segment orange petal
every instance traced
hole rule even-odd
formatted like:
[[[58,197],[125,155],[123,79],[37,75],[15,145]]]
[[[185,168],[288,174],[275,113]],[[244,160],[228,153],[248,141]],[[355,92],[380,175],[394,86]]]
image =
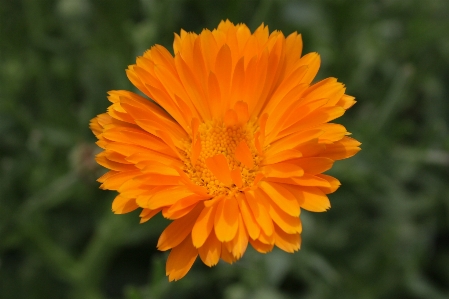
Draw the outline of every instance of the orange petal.
[[[222,117],[221,110],[221,93],[219,83],[217,78],[215,74],[211,72],[209,73],[208,82],[208,93],[209,103],[213,118],[217,118]]]
[[[235,66],[232,77],[232,82],[230,94],[230,107],[235,106],[235,103],[242,98],[242,96],[244,88],[245,77],[244,64],[244,57],[239,58],[241,59],[236,58],[235,60],[239,59],[238,60],[237,64]],[[239,123],[241,123],[241,119],[239,119]]]
[[[208,69],[212,69],[215,63],[215,58],[218,52],[218,46],[211,31],[208,29],[204,29],[199,37],[201,39],[202,53],[203,56],[205,61],[206,66]]]
[[[259,89],[257,89],[257,85],[261,83],[257,80],[259,77],[265,76],[266,70],[258,71],[258,59],[252,52],[251,56],[252,58],[247,60],[246,70],[245,71],[245,81],[244,88],[241,100],[248,103],[248,112],[251,117],[255,105],[257,101],[258,93],[260,93]],[[250,37],[250,41],[255,39],[251,38]],[[251,44],[251,41],[247,45]]]
[[[266,132],[265,130],[267,121],[268,119],[268,115],[269,114],[265,113],[260,117],[259,121],[260,135],[260,139],[261,147],[263,148],[265,144]]]
[[[254,218],[262,230],[266,235],[272,235],[273,231],[273,225],[272,220],[268,213],[268,209],[267,205],[263,202],[263,198],[255,197],[254,191],[246,191],[245,196]]]
[[[126,160],[126,157],[118,153],[106,150],[107,151],[104,151],[100,154],[104,154],[107,159],[113,162],[115,162],[123,164],[134,164]]]
[[[189,95],[186,90],[180,79],[179,73],[181,73],[179,64],[179,60],[175,68],[169,68],[165,65],[156,63],[154,67],[154,74],[158,77],[159,81],[164,87],[167,92],[173,100],[175,94],[179,96],[184,103],[188,106],[193,107],[192,101],[190,100]],[[179,54],[175,59],[180,60]]]
[[[285,184],[291,184],[295,185],[296,184],[295,181],[296,178],[283,178],[269,177],[271,178],[266,178],[266,181],[271,182],[273,182]]]
[[[275,204],[285,212],[291,216],[298,217],[300,212],[300,207],[298,202],[295,196],[287,189],[281,184],[273,182],[264,182],[259,183],[260,188],[264,191],[266,195],[272,199]]]
[[[341,140],[344,137],[349,134],[344,126],[339,124],[329,123],[318,125],[317,128],[323,130],[323,134],[319,136],[320,143],[323,143],[330,144],[333,142]]]
[[[321,124],[329,122],[343,115],[345,111],[344,109],[338,106],[331,107],[324,107],[320,108],[309,114],[288,128],[283,130],[280,134],[284,135],[288,135],[298,131],[303,130],[314,127]]]
[[[296,33],[298,32],[292,32],[286,39],[286,51],[285,49],[286,57],[286,65],[292,64],[297,61],[298,61],[301,56],[303,46],[301,34]]]
[[[139,183],[137,183],[133,180],[129,180],[131,181],[128,181],[124,184],[118,189],[119,193],[124,197],[131,198],[135,198],[136,200],[136,204],[140,205],[139,204],[138,199],[140,196],[144,196],[148,199],[154,193],[153,189],[157,188],[155,187],[149,188],[149,190],[147,189],[142,188],[143,186]],[[162,189],[168,187],[166,186],[162,186]]]
[[[249,239],[249,241],[253,248],[260,253],[262,253],[264,254],[272,251],[274,244],[265,244],[259,241],[260,240],[255,240]]]
[[[103,138],[102,139],[101,135],[98,136],[99,140],[96,142],[95,143],[96,145],[103,149],[106,149],[106,146],[110,143],[108,142]]]
[[[107,153],[103,152],[94,157],[97,162],[97,163],[106,168],[117,171],[130,171],[137,170],[135,166],[133,165],[120,163],[112,161],[107,158]]]
[[[301,242],[301,238],[299,233],[289,234],[284,231],[275,225],[275,245],[281,249],[287,252],[292,253],[299,250],[300,248]]]
[[[152,95],[151,94],[147,89],[144,84],[140,78],[137,74],[135,69],[136,67],[134,64],[133,66],[129,66],[129,68],[125,71],[128,78],[131,83],[138,89],[143,93],[148,96]]]
[[[301,100],[296,102],[289,107],[286,111],[284,118],[279,122],[278,126],[278,130],[274,130],[278,133],[278,138],[284,136],[284,134],[279,134],[282,130],[290,127],[294,124],[300,122],[304,118],[319,109],[323,107],[328,103],[328,99],[324,98],[311,98],[307,99],[301,98]]]
[[[103,129],[103,128],[98,122],[98,117],[92,118],[89,124],[89,127],[97,138],[102,133]]]
[[[141,173],[146,174],[154,174],[168,176],[179,176],[177,171],[172,167],[159,162],[153,161],[140,161],[136,163],[136,166],[140,169]],[[135,178],[141,178],[139,177],[141,176],[137,177]]]
[[[242,217],[239,213],[238,220],[239,224],[237,233],[233,239],[229,242],[232,249],[231,251],[233,255],[236,259],[240,259],[243,255],[246,250],[248,243],[248,235],[245,229],[244,223],[243,222]]]
[[[273,164],[286,161],[289,160],[302,157],[302,153],[298,150],[292,149],[286,149],[288,150],[281,151],[273,155],[267,155],[264,159],[263,161],[264,165]]]
[[[201,139],[199,135],[197,139],[193,144],[192,142],[193,147],[192,145],[191,160],[191,162],[194,167],[200,155],[202,148]]]
[[[318,155],[325,150],[326,146],[327,145],[318,143],[318,138],[315,138],[296,147],[296,149],[300,151],[302,153],[303,157],[313,157]]]
[[[135,119],[136,124],[143,129],[149,133],[153,134],[159,137],[161,137],[156,133],[159,129],[159,131],[165,131],[170,135],[168,136],[173,136],[173,139],[177,147],[181,147],[179,141],[187,137],[187,133],[184,132],[186,131],[182,131],[179,129],[174,127],[166,126],[165,125],[161,120],[161,119],[156,118],[156,117],[149,119],[151,116],[146,116],[148,119]]]
[[[169,186],[175,186],[180,184],[180,177],[178,176],[173,176],[163,175],[151,173],[146,173],[135,177],[134,180],[141,182],[141,184],[149,186],[162,186],[160,185]]]
[[[248,107],[247,103],[246,103],[242,101],[239,101],[235,103],[234,109],[238,116],[238,120],[240,124],[245,124],[248,122],[249,118],[249,114]]]
[[[301,63],[308,66],[308,70],[307,74],[303,78],[302,82],[311,84],[310,83],[312,82],[316,75],[320,66],[320,56],[316,53],[308,53],[301,58]]]
[[[271,51],[269,52],[267,64],[266,69],[266,76],[262,86],[257,86],[263,90],[258,101],[253,113],[260,114],[261,110],[265,105],[267,100],[271,98],[268,96],[273,90],[276,86],[277,80],[279,77],[282,70],[283,63],[282,62],[284,57],[283,52],[284,41],[284,37],[281,32],[270,36],[271,47]]]
[[[201,38],[199,38],[199,37],[195,39],[193,51],[192,55],[193,57],[192,63],[189,63],[189,65],[193,65],[195,70],[193,73],[196,77],[197,81],[202,84],[203,88],[205,82],[208,75],[209,69],[206,65],[205,58],[202,53],[202,46],[203,46]],[[209,108],[211,107],[208,105],[208,101],[207,101],[203,104]],[[209,109],[209,113],[210,113],[210,109]]]
[[[339,187],[341,184],[339,180],[331,176],[323,174],[317,174],[316,176],[325,180],[329,183],[330,187],[320,187],[321,190],[326,194],[332,193],[336,191]]]
[[[133,145],[119,143],[115,142],[108,145],[106,149],[117,152],[123,155],[127,156],[126,160],[135,164],[136,164],[142,161],[152,161],[160,163],[171,166],[179,165],[177,166],[183,166],[182,161],[177,158],[167,155],[160,153],[160,152]]]
[[[97,180],[97,181],[102,183],[103,184],[99,187],[102,189],[109,190],[116,190],[127,181],[141,174],[142,173],[139,170],[135,171],[122,171],[118,172],[114,171],[110,171],[108,172]]]
[[[101,132],[98,133],[100,133],[102,132],[104,127],[107,125],[112,123],[113,122],[113,118],[109,115],[107,113],[103,113],[96,116],[98,117],[95,118],[96,122],[100,127]]]
[[[208,200],[205,200],[204,203],[205,207],[210,207],[220,202],[225,196],[224,195],[221,195],[214,197]]]
[[[197,81],[196,77],[193,72],[189,65],[182,57],[182,55],[175,56],[175,61],[179,76],[190,98],[192,103],[200,114],[203,120],[210,119],[210,112],[206,102],[205,95],[201,83]]]
[[[264,110],[271,114],[267,124],[267,132],[271,132],[275,126],[279,124],[279,123],[286,114],[286,109],[292,106],[293,103],[298,101],[302,96],[302,92],[305,91],[308,85],[299,83],[307,71],[307,66],[300,66],[291,74],[286,78],[283,79],[280,86],[278,86]]]
[[[309,87],[307,91],[304,95],[304,98],[308,99],[309,98],[318,98],[316,97],[326,98],[329,100],[327,106],[335,106],[339,99],[344,95],[345,89],[344,85],[342,83],[338,82],[336,78],[331,77],[322,80],[316,83]]]
[[[136,204],[136,200],[134,199],[127,198],[120,195],[117,195],[112,204],[112,211],[116,214],[124,214],[132,211],[140,207]]]
[[[241,24],[237,26],[237,30],[236,35],[240,51],[241,50],[242,50],[246,44],[251,35],[251,33],[248,27],[244,24]]]
[[[319,188],[315,187],[302,187],[298,189],[300,196],[305,200],[301,204],[301,208],[305,209],[312,212],[322,212],[327,210],[331,207],[328,197]]]
[[[225,198],[218,203],[214,221],[214,225],[215,233],[218,239],[222,242],[228,241],[232,240],[237,232],[238,228],[238,215],[239,213],[237,199],[234,197],[230,198]]]
[[[347,110],[348,109],[353,106],[356,102],[354,97],[344,94],[336,104],[338,106],[340,106]]]
[[[144,106],[141,104],[124,97],[120,97],[120,104],[126,111],[134,120],[137,125],[149,133],[154,134],[156,130],[163,130],[169,132],[171,136],[175,136],[177,140],[178,139],[187,137],[187,133],[179,123],[172,119],[167,118],[164,114],[164,116],[159,115],[158,112],[151,108]]]
[[[233,256],[229,249],[227,248],[225,243],[221,243],[222,247],[221,248],[221,257],[223,261],[230,264],[234,263],[237,259]]]
[[[270,245],[274,244],[275,241],[274,230],[273,228],[273,233],[270,235],[269,236],[267,235],[262,231],[261,232],[258,239],[261,242],[265,244]]]
[[[140,221],[140,225],[141,224],[149,220],[161,211],[161,209],[153,210],[148,209],[144,208],[140,214],[139,216],[141,217]]]
[[[171,251],[168,257],[166,265],[166,274],[168,277],[169,281],[178,280],[185,276],[192,266],[198,255],[198,250],[193,246],[190,238],[185,238],[184,241],[174,248]]]
[[[166,143],[159,138],[141,129],[132,128],[128,127],[117,127],[105,131],[102,136],[109,140],[123,143],[139,145],[140,146],[165,153],[170,150]]]
[[[185,207],[170,211],[170,207],[163,207],[162,209],[162,213],[163,217],[168,219],[175,220],[180,218],[183,217],[191,212],[198,204],[198,202],[195,203],[189,206],[185,206]]]
[[[290,178],[293,177],[300,177],[304,174],[304,170],[299,166],[295,164],[286,162],[279,162],[281,163],[271,164],[263,167],[263,172],[266,177]]]
[[[293,178],[294,183],[298,185],[305,186],[312,186],[319,187],[328,188],[332,187],[331,186],[327,179],[322,178],[317,175],[313,175],[305,173],[302,177],[298,178]]]
[[[182,99],[177,95],[175,93],[174,97],[179,108],[182,112],[182,116],[184,119],[186,123],[193,122],[190,120],[197,119],[197,114],[195,110],[192,114],[192,112],[193,106],[192,108]],[[195,118],[194,116],[195,114]]]
[[[301,233],[302,229],[302,225],[299,216],[292,216],[288,214],[278,207],[277,204],[273,203],[270,206],[269,212],[270,216],[275,224],[284,231],[289,234]],[[269,202],[272,202],[271,198]]]
[[[176,186],[165,189],[155,193],[149,199],[147,203],[139,202],[139,206],[146,207],[151,209],[155,209],[166,206],[169,206],[186,197],[193,195],[193,194],[199,198],[201,198],[200,196],[195,194],[190,190],[184,186]]]
[[[276,141],[270,145],[266,152],[267,157],[272,156],[280,152],[293,149],[301,144],[317,138],[324,133],[321,129],[310,129],[312,130],[302,131],[296,132],[290,135]]]
[[[228,185],[228,186],[232,184],[232,180],[230,170],[226,159],[224,155],[220,154],[213,157],[207,158],[205,162],[208,168],[216,178],[226,185]]]
[[[307,158],[301,158],[294,161],[295,165],[297,165],[303,169],[305,173],[312,174],[318,174],[326,171],[330,169],[332,166],[334,162],[333,160],[325,157],[309,157]]]
[[[174,219],[176,219],[171,217],[180,214],[178,213],[189,208],[192,210],[194,205],[195,205],[204,199],[202,197],[197,195],[198,194],[194,194],[189,196],[188,196],[178,201],[167,209],[165,214],[164,215],[165,218]],[[180,217],[175,217],[178,218]]]
[[[196,138],[198,131],[200,123],[198,119],[198,118],[194,117],[196,118],[192,118],[191,122],[192,134],[192,141],[195,141],[196,139]]]
[[[108,107],[107,112],[108,110],[108,114],[114,118],[128,123],[135,124],[135,122],[133,118],[121,107],[120,103],[116,103]]]
[[[228,110],[227,110],[224,116],[224,122],[226,126],[227,127],[231,127],[238,124],[238,116],[234,109],[230,109]]]
[[[351,157],[361,150],[359,147],[361,143],[354,139],[346,136],[342,139],[332,144],[326,145],[326,149],[319,155],[322,156],[327,157],[334,160],[339,160]]]
[[[211,233],[205,242],[198,250],[200,257],[204,264],[205,264],[210,267],[211,267],[217,264],[220,258],[221,254],[222,243],[219,241],[215,235],[215,233]]]
[[[161,234],[158,241],[157,248],[162,251],[165,251],[178,246],[181,242],[185,240],[190,233],[196,220],[203,207],[197,206],[192,212],[183,217],[173,221]],[[191,238],[188,238],[188,243],[193,247]]]
[[[258,184],[265,176],[264,174],[259,172],[260,173],[257,173],[254,179],[253,183],[253,187],[258,185]]]
[[[197,248],[201,247],[207,239],[213,229],[216,210],[216,206],[212,206],[210,207],[206,207],[202,210],[195,223],[192,230],[192,239],[193,245]]]
[[[255,219],[250,208],[245,196],[241,193],[238,193],[237,198],[241,215],[247,231],[249,235],[253,240],[258,238],[258,237],[260,233],[260,228]]]
[[[156,134],[163,140],[178,157],[181,160],[183,160],[183,156],[180,153],[178,149],[175,145],[173,141],[171,136],[165,131],[160,130],[156,130]]]
[[[291,114],[296,114],[296,118],[299,114],[295,111],[302,101],[298,102],[301,97],[303,92],[306,91],[309,86],[308,84],[300,84],[294,87],[282,100],[273,111],[267,109],[270,113],[270,118],[267,124],[267,142],[270,143],[274,140],[276,140],[276,137],[281,130],[285,127],[285,125],[288,121]]]
[[[232,71],[232,57],[230,49],[228,45],[224,44],[219,50],[216,58],[215,67],[215,73],[219,83],[222,97],[222,104],[221,109],[225,111],[229,109],[229,99],[230,87]]]
[[[242,140],[237,146],[235,152],[235,158],[240,162],[250,169],[253,168],[254,164],[252,154],[245,140]]]
[[[237,187],[240,188],[242,187],[243,183],[243,182],[240,169],[235,169],[231,170],[231,176],[232,180]]]
[[[262,145],[260,141],[260,131],[257,131],[254,135],[254,140],[255,146],[257,150],[259,155],[262,156],[264,156],[264,151],[262,147]]]
[[[109,178],[115,175],[123,173],[124,172],[110,170],[110,171],[107,172],[97,179],[97,183],[98,182],[102,183]],[[132,173],[135,171],[130,172]]]
[[[205,199],[212,198],[210,197],[212,196],[208,195],[208,191],[205,187],[194,184],[186,174],[185,172],[178,167],[174,167],[174,168],[178,173],[182,182],[185,186],[193,192],[199,195],[201,195]]]

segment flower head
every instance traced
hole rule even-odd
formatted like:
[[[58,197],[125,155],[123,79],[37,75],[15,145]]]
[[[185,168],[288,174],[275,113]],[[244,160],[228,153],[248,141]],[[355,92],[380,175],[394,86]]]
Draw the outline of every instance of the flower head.
[[[345,87],[333,77],[311,84],[321,64],[317,52],[301,56],[302,46],[301,36],[294,32],[286,38],[280,31],[269,32],[267,26],[261,25],[252,35],[247,26],[224,21],[213,31],[205,29],[199,34],[183,32],[174,35],[174,56],[162,46],[156,45],[144,53],[127,71],[128,79],[153,102],[130,91],[111,91],[108,96],[112,104],[106,113],[99,115],[91,121],[91,128],[98,139],[97,144],[105,150],[97,156],[98,163],[111,170],[99,179],[102,188],[119,192],[112,205],[113,212],[120,214],[141,208],[141,222],[145,222],[161,211],[164,217],[174,220],[161,234],[157,246],[162,251],[171,250],[165,268],[170,280],[180,279],[188,272],[198,255],[206,265],[213,266],[221,259],[230,264],[242,257],[249,243],[257,252],[266,253],[276,246],[289,253],[300,249],[302,225],[299,217],[301,209],[320,212],[331,208],[326,194],[334,192],[340,185],[338,180],[322,173],[332,167],[334,161],[349,157],[360,151],[359,142],[349,137],[344,126],[328,122],[340,116],[356,102],[353,97],[345,94]]]

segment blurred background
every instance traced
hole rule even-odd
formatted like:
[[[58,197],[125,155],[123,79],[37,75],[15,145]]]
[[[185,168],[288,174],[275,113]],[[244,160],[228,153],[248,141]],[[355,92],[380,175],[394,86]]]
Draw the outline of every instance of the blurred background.
[[[449,1],[445,0],[318,0],[314,1],[274,0],[220,0],[0,0],[0,298],[144,299],[151,298],[179,298],[268,299],[307,298],[410,299],[449,298]],[[345,125],[362,144],[362,151],[353,158],[337,162],[330,173],[340,179],[342,187],[330,197],[333,208],[325,214],[301,213],[304,227],[302,249],[293,255],[277,250],[264,256],[249,249],[241,260],[232,266],[222,263],[211,269],[197,261],[187,276],[178,282],[168,283],[165,273],[166,252],[156,251],[157,238],[169,221],[159,217],[139,226],[138,211],[116,216],[110,211],[115,192],[99,190],[96,179],[105,171],[92,160],[98,149],[88,126],[89,120],[107,109],[106,92],[113,89],[136,90],[126,78],[125,69],[150,46],[159,43],[172,50],[173,34],[183,29],[199,33],[203,28],[213,29],[226,17],[235,23],[244,22],[253,30],[263,22],[287,35],[296,30],[303,34],[304,53],[316,51],[321,54],[322,66],[317,80],[331,76],[346,84],[348,93],[356,97],[359,102],[337,121]]]

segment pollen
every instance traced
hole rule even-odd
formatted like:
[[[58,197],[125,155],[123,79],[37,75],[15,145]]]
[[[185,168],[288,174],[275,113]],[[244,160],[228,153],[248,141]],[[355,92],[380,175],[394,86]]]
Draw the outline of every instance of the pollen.
[[[185,164],[184,171],[196,185],[203,186],[207,188],[209,194],[214,196],[221,195],[232,195],[241,190],[251,186],[259,169],[259,165],[262,160],[256,149],[254,141],[254,133],[258,127],[254,121],[243,125],[238,125],[226,126],[225,122],[214,120],[199,125],[198,129],[198,133],[195,140],[183,140],[185,154],[184,163]],[[211,165],[214,160],[224,156],[226,162]],[[199,151],[197,159],[191,160],[195,150]],[[202,145],[194,150],[194,145],[198,142]],[[229,177],[228,181],[223,178]]]

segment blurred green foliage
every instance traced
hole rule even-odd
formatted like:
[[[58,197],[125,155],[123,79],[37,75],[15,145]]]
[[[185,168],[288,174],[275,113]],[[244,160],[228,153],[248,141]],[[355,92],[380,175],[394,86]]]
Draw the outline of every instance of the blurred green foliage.
[[[309,298],[408,299],[449,298],[449,58],[449,2],[445,0],[416,1],[412,0],[328,0],[306,1],[282,0],[164,0],[1,0],[0,8],[0,298],[73,298],[90,299],[113,298],[139,299],[150,298],[185,298],[264,299]],[[347,93],[356,96],[358,103],[340,120],[363,144],[361,152],[354,158],[336,163],[331,172],[344,184],[331,198],[332,210],[322,214],[303,213],[303,245],[300,251],[292,255],[277,250],[265,256],[250,250],[234,265],[220,264],[211,270],[198,261],[189,274],[179,282],[168,283],[165,274],[166,254],[155,249],[158,236],[168,222],[161,217],[139,226],[137,212],[119,216],[111,214],[110,208],[113,192],[100,191],[95,179],[104,172],[93,159],[97,149],[88,126],[89,120],[107,108],[106,91],[114,89],[136,90],[127,80],[124,69],[154,43],[171,48],[174,33],[182,29],[198,32],[203,28],[215,28],[225,18],[248,24],[253,31],[262,22],[287,34],[296,31],[302,33],[306,52],[317,51],[323,57],[319,78],[334,76],[347,85]]]

